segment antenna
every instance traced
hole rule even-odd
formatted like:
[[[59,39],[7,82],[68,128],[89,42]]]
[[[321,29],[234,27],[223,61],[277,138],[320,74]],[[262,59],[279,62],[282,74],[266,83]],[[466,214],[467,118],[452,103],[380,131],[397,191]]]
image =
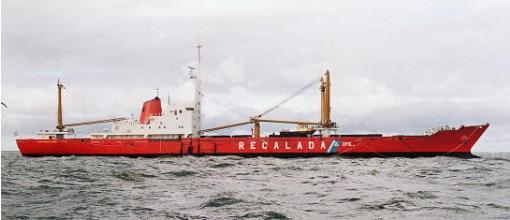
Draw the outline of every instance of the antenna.
[[[159,97],[159,89],[160,88],[156,87],[156,97]]]
[[[188,65],[189,73],[188,73],[190,78],[193,79],[197,78],[196,77],[195,72],[194,74],[195,67],[194,67],[190,65]]]
[[[198,63],[199,65],[198,66],[200,70],[201,58],[201,50],[202,44],[201,46],[200,41],[197,46],[198,52]]]
[[[202,46],[200,43],[200,37],[198,32],[197,35],[197,41],[198,57],[198,63],[200,65],[198,65],[200,69],[201,58],[201,55],[200,50]]]

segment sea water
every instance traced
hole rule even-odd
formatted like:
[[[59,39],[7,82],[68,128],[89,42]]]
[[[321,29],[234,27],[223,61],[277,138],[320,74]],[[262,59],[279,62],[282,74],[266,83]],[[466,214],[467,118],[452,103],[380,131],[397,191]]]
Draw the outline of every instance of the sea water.
[[[1,203],[2,219],[27,218],[90,219],[341,219],[510,219],[510,154],[483,155],[479,158],[433,157],[406,158],[402,157],[378,158],[348,158],[335,156],[310,158],[289,158],[222,156],[197,157],[193,156],[140,158],[118,157],[83,157],[75,156],[53,157],[23,157],[17,152],[2,152]]]

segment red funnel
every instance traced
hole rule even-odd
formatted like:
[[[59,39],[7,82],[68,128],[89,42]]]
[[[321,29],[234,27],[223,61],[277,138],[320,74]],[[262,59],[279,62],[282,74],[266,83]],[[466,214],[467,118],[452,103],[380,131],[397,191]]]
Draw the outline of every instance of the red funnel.
[[[161,116],[162,112],[161,101],[158,97],[155,97],[154,99],[144,102],[140,116],[139,121],[140,124],[147,124],[149,121],[150,116]]]

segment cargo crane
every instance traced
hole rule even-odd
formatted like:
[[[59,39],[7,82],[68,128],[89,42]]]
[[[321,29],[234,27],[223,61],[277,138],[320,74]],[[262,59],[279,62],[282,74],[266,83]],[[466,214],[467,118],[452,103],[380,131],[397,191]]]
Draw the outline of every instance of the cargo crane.
[[[64,134],[74,133],[74,129],[71,128],[66,131],[64,128],[81,126],[90,125],[101,124],[105,123],[116,122],[124,120],[127,120],[128,118],[123,117],[108,119],[89,121],[73,123],[65,124],[63,122],[63,117],[62,94],[62,89],[65,89],[65,86],[61,83],[59,79],[58,78],[57,85],[58,96],[57,101],[57,125],[56,127],[58,131],[56,132],[52,132],[50,133],[54,133],[56,138],[61,140],[64,136]],[[39,133],[43,133],[45,132],[41,132]]]
[[[295,124],[299,126],[316,126],[311,130],[312,134],[317,128],[317,130],[326,131],[323,133],[325,136],[329,136],[331,130],[335,130],[337,126],[336,123],[331,121],[330,116],[330,110],[331,112],[330,103],[330,75],[329,70],[318,80],[314,80],[302,88],[301,88],[279,103],[260,114],[252,117],[251,116],[249,121],[242,122],[225,125],[201,130],[202,133],[225,129],[233,127],[241,126],[249,124],[253,124],[252,137],[256,138],[260,138],[261,123],[263,123]],[[266,119],[261,118],[266,115],[298,95],[319,81],[320,82],[321,100],[321,117],[320,122],[300,121]]]

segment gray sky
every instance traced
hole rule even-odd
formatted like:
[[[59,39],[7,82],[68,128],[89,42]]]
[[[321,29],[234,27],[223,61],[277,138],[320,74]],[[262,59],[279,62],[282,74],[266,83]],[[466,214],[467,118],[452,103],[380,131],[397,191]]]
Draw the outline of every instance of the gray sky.
[[[262,112],[329,69],[332,73],[332,115],[345,133],[421,134],[429,128],[445,125],[477,124],[490,122],[491,126],[476,146],[475,151],[510,151],[510,142],[507,134],[510,129],[510,22],[510,1],[502,1],[231,1],[50,1],[2,0],[2,35],[1,98],[10,108],[2,108],[2,150],[16,150],[13,134],[16,130],[22,136],[33,136],[36,131],[55,127],[56,79],[60,78],[67,87],[64,94],[64,120],[69,122],[138,115],[142,101],[153,97],[157,86],[164,101],[168,92],[173,103],[190,101],[193,87],[187,76],[186,66],[195,61],[197,34],[203,45],[204,128],[247,119],[248,116]],[[319,120],[319,92],[317,86],[273,112],[267,118]],[[76,129],[84,135],[101,127]],[[246,127],[227,131],[237,133],[250,130]],[[263,126],[264,133],[281,126]],[[213,101],[219,101],[237,110],[233,111]]]

